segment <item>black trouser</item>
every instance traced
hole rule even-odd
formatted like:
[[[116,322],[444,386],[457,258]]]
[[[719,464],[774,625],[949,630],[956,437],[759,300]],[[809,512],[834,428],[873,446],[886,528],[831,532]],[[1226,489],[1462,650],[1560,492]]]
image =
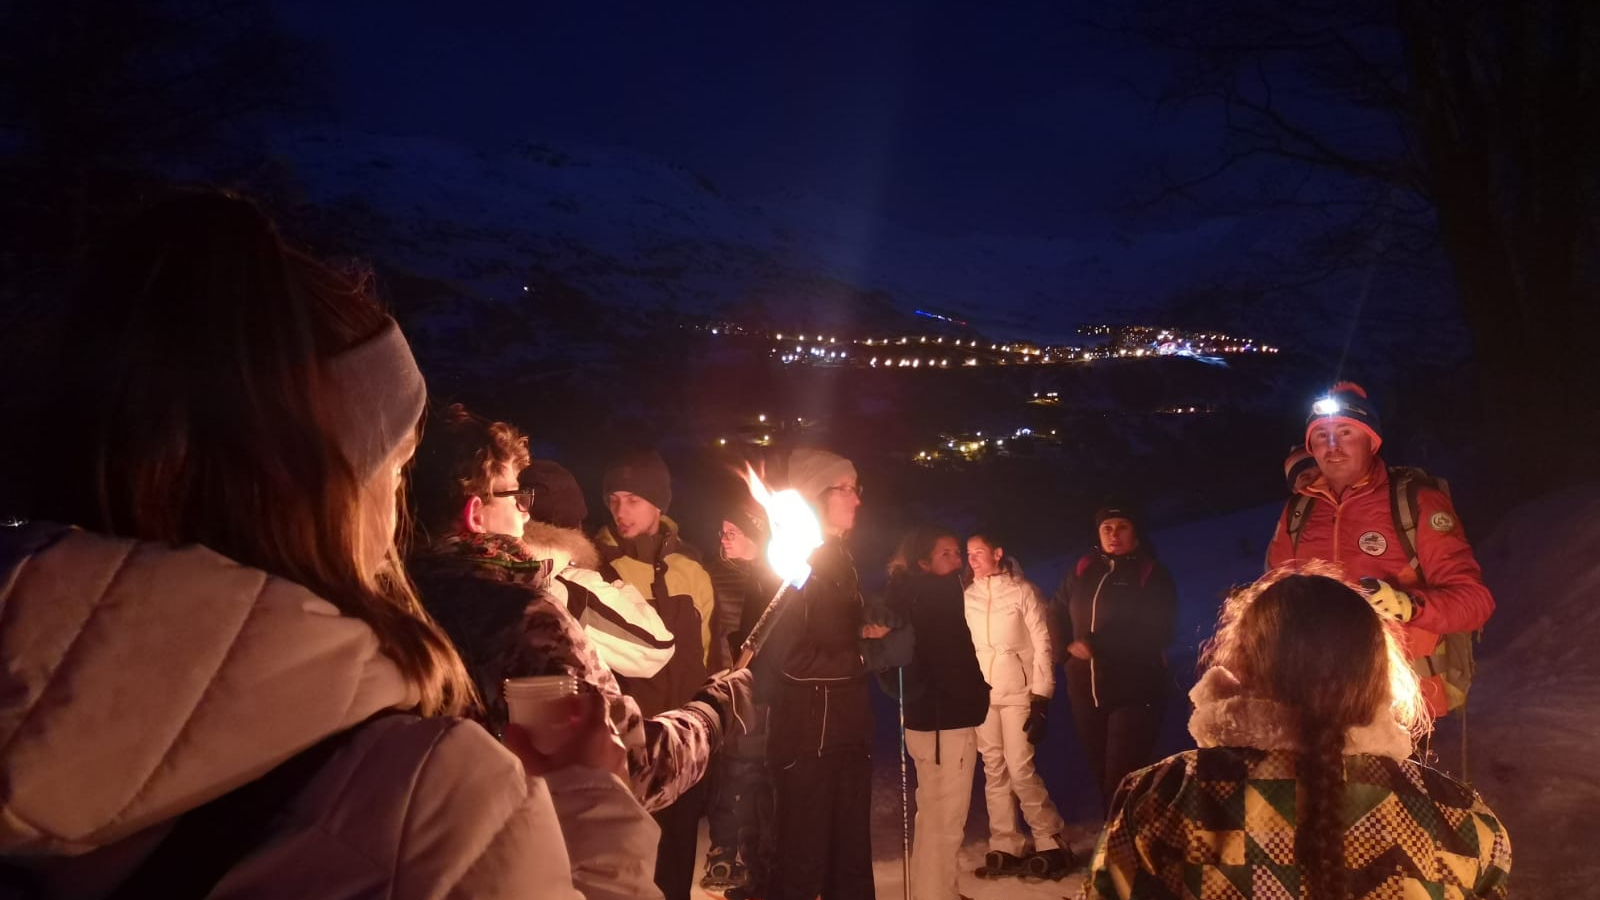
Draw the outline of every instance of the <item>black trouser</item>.
[[[697,871],[696,856],[699,820],[704,811],[706,803],[706,785],[703,779],[670,806],[652,814],[661,831],[654,880],[668,900],[689,900]]]
[[[728,752],[724,752],[714,759],[711,775],[710,800],[707,812],[711,849],[735,849],[748,871],[753,885],[764,884],[772,834],[773,792],[764,755],[753,755],[739,747]]]
[[[1075,723],[1084,751],[1101,793],[1102,811],[1108,813],[1111,800],[1119,784],[1127,774],[1155,762],[1151,758],[1163,721],[1167,703],[1165,698],[1145,704],[1135,704],[1096,708],[1087,679],[1070,679],[1068,683],[1069,696]]]
[[[789,763],[774,763],[771,773],[776,790],[776,835],[771,881],[766,900],[868,900],[875,898],[870,845],[870,813],[871,769],[867,747],[831,750],[821,755],[808,755]]]

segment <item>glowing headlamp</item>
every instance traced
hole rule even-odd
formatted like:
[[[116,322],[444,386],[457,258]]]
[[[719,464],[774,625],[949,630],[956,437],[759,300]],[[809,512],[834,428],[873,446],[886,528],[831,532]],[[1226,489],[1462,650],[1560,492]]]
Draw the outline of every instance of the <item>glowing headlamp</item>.
[[[1312,406],[1312,413],[1319,416],[1333,416],[1340,412],[1343,408],[1341,402],[1329,396],[1316,400]]]

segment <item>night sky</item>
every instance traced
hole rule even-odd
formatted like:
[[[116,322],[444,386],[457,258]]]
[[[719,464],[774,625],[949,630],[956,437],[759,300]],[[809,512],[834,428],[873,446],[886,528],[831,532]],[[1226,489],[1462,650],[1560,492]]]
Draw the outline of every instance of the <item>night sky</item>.
[[[803,4],[521,3],[351,2],[281,1],[284,23],[325,46],[333,70],[333,115],[347,124],[382,133],[430,135],[493,151],[530,137],[632,147],[700,172],[733,195],[759,201],[796,188],[926,232],[1076,236],[1103,232],[1120,217],[1153,158],[1214,148],[1221,134],[1203,113],[1162,114],[1138,91],[1158,85],[1163,64],[1074,22],[1074,5],[1057,2],[1014,3],[999,11],[957,2],[816,2]]]

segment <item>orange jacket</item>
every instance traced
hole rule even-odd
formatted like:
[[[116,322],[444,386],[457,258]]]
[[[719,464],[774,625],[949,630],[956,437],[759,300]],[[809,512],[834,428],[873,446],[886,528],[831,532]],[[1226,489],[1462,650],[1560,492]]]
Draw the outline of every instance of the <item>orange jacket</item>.
[[[1268,551],[1268,566],[1274,568],[1294,560],[1319,559],[1339,564],[1350,581],[1368,577],[1383,580],[1408,593],[1421,604],[1415,618],[1404,626],[1408,653],[1414,660],[1431,654],[1441,634],[1477,630],[1485,624],[1494,609],[1494,599],[1483,583],[1481,570],[1448,496],[1436,488],[1421,486],[1417,496],[1416,552],[1425,581],[1420,581],[1405,557],[1391,507],[1388,468],[1380,457],[1376,457],[1368,474],[1336,499],[1324,478],[1320,476],[1300,492],[1317,500],[1310,505],[1295,548],[1286,526],[1290,505],[1286,505]],[[1423,688],[1431,710],[1438,716],[1445,710],[1443,689],[1437,676],[1425,679]]]

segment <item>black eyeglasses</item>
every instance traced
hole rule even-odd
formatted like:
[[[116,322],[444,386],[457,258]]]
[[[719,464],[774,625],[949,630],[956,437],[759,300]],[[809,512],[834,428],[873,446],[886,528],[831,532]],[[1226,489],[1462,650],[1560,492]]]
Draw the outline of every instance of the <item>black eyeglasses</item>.
[[[531,513],[536,493],[535,488],[519,488],[517,489],[498,491],[492,491],[491,496],[495,498],[514,497],[519,510],[526,513]]]
[[[842,492],[851,493],[860,498],[864,496],[864,489],[859,483],[854,485],[838,485],[828,487],[824,492]]]

